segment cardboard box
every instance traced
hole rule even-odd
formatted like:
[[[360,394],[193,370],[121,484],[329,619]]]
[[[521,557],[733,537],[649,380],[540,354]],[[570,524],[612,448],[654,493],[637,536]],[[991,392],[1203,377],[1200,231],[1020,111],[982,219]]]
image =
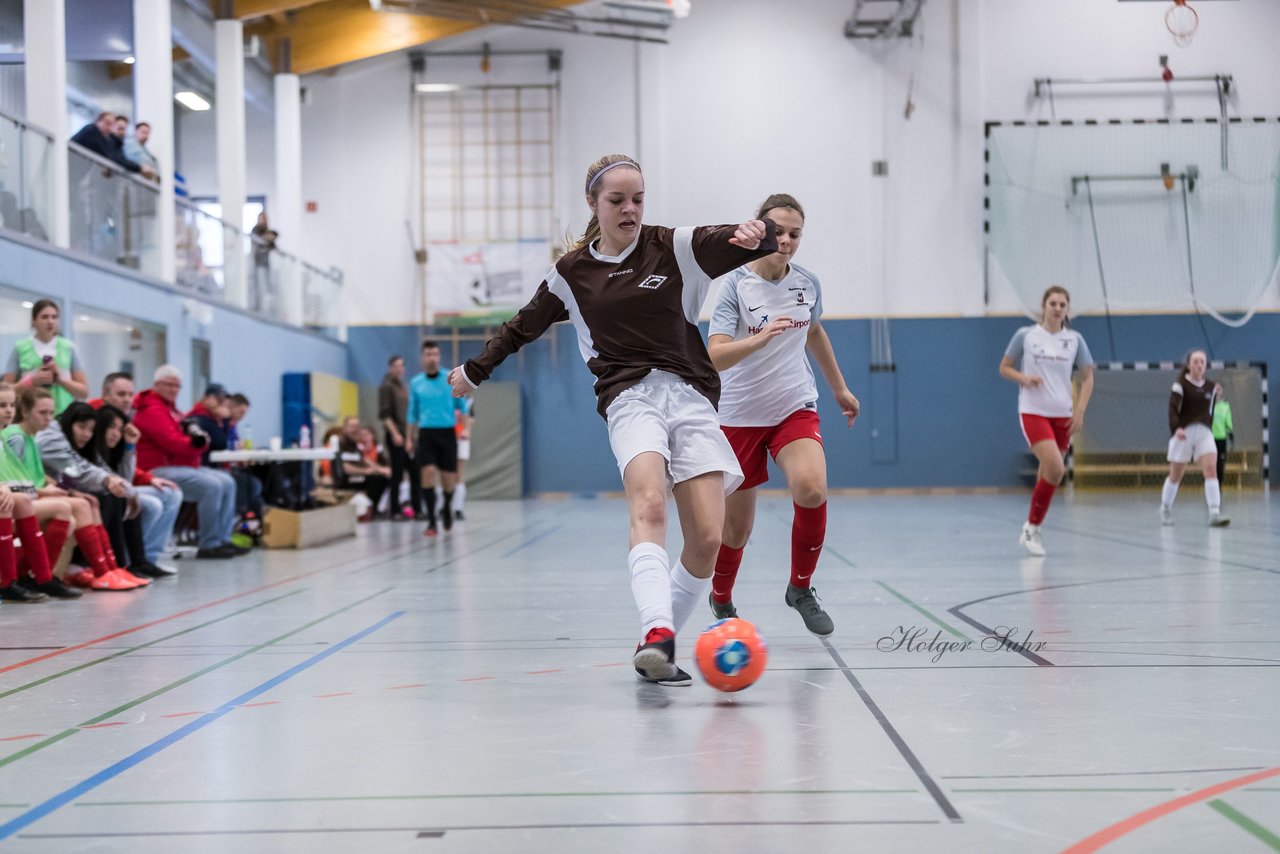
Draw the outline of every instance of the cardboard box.
[[[335,506],[324,507],[298,512],[272,507],[267,508],[263,521],[263,531],[262,544],[269,548],[307,548],[324,544],[339,539],[355,535],[357,524],[356,510],[352,504],[343,504]]]

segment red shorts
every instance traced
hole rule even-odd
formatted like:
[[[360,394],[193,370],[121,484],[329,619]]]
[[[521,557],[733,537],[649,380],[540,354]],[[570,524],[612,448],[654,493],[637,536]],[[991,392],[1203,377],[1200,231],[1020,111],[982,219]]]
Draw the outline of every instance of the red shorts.
[[[737,427],[721,426],[743,471],[744,480],[738,489],[750,489],[768,481],[767,456],[771,455],[776,460],[778,454],[787,444],[800,439],[813,439],[821,444],[820,420],[816,410],[804,409],[792,413],[778,425],[769,427]]]
[[[1069,417],[1049,417],[1032,414],[1022,413],[1020,416],[1023,432],[1029,446],[1033,446],[1041,441],[1054,441],[1059,449],[1065,453],[1070,445],[1072,423],[1073,419]]]

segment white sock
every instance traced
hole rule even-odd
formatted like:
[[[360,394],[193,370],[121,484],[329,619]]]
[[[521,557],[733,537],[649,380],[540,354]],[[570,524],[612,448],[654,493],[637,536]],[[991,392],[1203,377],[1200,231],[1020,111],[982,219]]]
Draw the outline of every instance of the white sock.
[[[674,630],[678,635],[697,606],[706,598],[707,591],[712,579],[694,577],[683,565],[679,559],[672,568],[670,575],[670,584]]]
[[[1174,503],[1179,486],[1179,484],[1171,482],[1168,478],[1165,479],[1162,491],[1162,505],[1166,507],[1172,507]]]
[[[1220,492],[1220,485],[1218,479],[1205,479],[1205,498],[1210,514],[1219,514],[1221,499]]]
[[[456,511],[463,511],[465,502],[466,490],[466,483],[458,483],[455,488],[452,508]]]
[[[636,545],[630,552],[628,557],[633,595],[639,610],[642,624],[642,637],[655,628],[666,628],[674,631],[672,612],[671,582],[669,576],[669,560],[666,550],[657,544],[647,542]]]

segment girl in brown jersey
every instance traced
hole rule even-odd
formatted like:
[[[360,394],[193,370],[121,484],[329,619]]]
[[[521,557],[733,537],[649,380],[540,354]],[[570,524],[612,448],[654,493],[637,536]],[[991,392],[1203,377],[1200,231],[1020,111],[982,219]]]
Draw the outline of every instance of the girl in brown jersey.
[[[720,382],[696,323],[712,279],[777,250],[773,224],[755,220],[736,225],[674,229],[642,224],[645,185],[639,165],[629,157],[611,154],[588,168],[584,195],[593,215],[581,240],[553,266],[531,300],[488,341],[482,353],[449,373],[455,396],[467,395],[510,355],[561,320],[573,321],[581,354],[595,377],[599,412],[607,421],[610,443],[622,475],[631,518],[629,563],[633,593],[641,614],[642,638],[633,659],[642,680],[669,685],[689,685],[690,677],[675,664],[675,636],[709,588],[725,515],[725,494],[742,481],[742,472],[716,418]],[[674,494],[684,541],[681,557],[673,566],[665,549],[667,495]]]
[[[1211,431],[1214,402],[1221,393],[1221,386],[1206,377],[1207,359],[1204,351],[1194,350],[1187,354],[1180,377],[1173,383],[1168,409],[1169,428],[1172,434],[1169,444],[1167,458],[1170,463],[1170,473],[1163,486],[1160,514],[1162,525],[1174,525],[1172,509],[1180,483],[1188,463],[1194,462],[1200,466],[1204,478],[1205,498],[1209,512],[1209,524],[1213,527],[1224,527],[1230,523],[1220,512],[1220,485],[1217,475],[1217,450]]]

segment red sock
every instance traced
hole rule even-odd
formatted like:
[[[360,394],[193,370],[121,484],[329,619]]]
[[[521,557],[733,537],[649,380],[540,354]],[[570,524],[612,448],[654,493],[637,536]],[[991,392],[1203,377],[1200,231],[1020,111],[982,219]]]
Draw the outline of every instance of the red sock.
[[[96,533],[100,545],[109,565],[113,569],[122,568],[115,554],[111,544],[110,537],[104,525],[96,525],[93,529]]]
[[[50,567],[56,565],[65,544],[70,534],[71,524],[70,520],[52,519],[44,527],[44,532],[43,536],[46,562]],[[28,543],[28,536],[25,532],[26,519],[18,519],[18,532],[24,543]],[[34,558],[28,553],[28,559],[34,565]],[[37,522],[34,529],[38,533],[40,529]],[[33,515],[30,519],[35,522]],[[28,546],[27,551],[32,551]],[[31,543],[36,541],[32,538]]]
[[[1057,487],[1042,479],[1038,479],[1032,494],[1028,522],[1034,525],[1041,524],[1048,510]]]
[[[37,518],[34,515],[16,519],[16,528],[23,545],[23,551],[30,573],[37,583],[46,583],[52,579],[52,567],[66,540],[68,526],[65,521],[53,519],[47,524],[48,534],[42,534]],[[53,558],[49,557],[55,538],[57,542],[57,552],[52,552]]]
[[[733,588],[743,555],[744,548],[732,548],[722,544],[718,553],[714,569],[712,588],[712,600],[720,604],[727,604],[731,602]]]
[[[643,644],[663,642],[664,641],[673,639],[675,636],[673,631],[666,628],[659,627],[651,630],[647,633],[643,641]]]
[[[792,532],[792,554],[791,585],[805,589],[810,587],[810,580],[815,570],[824,543],[827,519],[827,505],[825,501],[820,506],[813,508],[805,508],[793,502],[794,512]]]
[[[108,559],[103,551],[94,527],[76,529],[73,536],[77,545],[89,561],[95,578],[99,578],[115,569],[114,565],[108,563]]]
[[[7,587],[17,579],[17,557],[14,543],[12,518],[0,518],[0,587]]]

